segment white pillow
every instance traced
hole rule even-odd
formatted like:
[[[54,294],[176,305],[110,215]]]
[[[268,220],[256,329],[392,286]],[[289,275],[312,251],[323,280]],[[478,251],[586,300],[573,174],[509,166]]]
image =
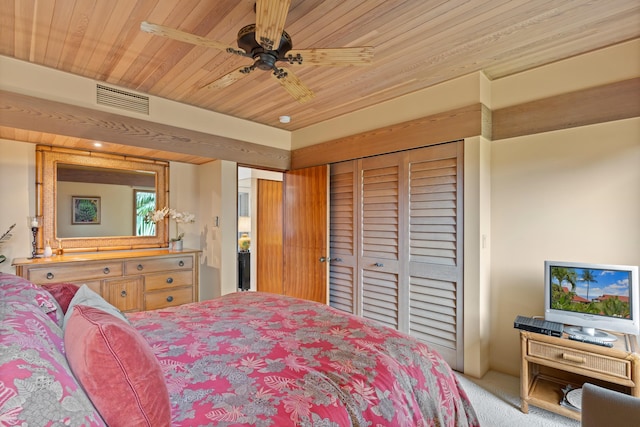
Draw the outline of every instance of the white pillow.
[[[69,318],[70,318],[75,305],[83,305],[93,307],[101,310],[117,317],[123,320],[127,323],[129,322],[121,311],[109,303],[101,296],[86,285],[82,285],[78,290],[70,302],[66,313],[64,317],[63,326],[63,330],[65,329]]]

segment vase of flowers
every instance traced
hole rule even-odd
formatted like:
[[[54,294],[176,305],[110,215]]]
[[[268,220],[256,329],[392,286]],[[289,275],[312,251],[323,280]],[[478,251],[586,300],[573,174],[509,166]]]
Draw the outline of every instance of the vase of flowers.
[[[180,232],[179,228],[179,224],[191,223],[195,222],[195,215],[188,212],[180,212],[175,209],[170,209],[166,207],[162,207],[164,208],[148,213],[148,220],[157,223],[163,220],[167,217],[174,220],[175,224],[175,237],[171,238],[169,244],[169,249],[175,251],[179,251],[183,249],[183,242],[184,232]]]

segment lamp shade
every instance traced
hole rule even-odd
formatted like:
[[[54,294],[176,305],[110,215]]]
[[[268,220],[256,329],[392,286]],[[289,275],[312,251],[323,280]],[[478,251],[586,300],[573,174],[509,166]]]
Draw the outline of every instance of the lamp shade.
[[[238,231],[242,233],[247,233],[251,232],[251,218],[247,216],[240,216],[238,219]]]

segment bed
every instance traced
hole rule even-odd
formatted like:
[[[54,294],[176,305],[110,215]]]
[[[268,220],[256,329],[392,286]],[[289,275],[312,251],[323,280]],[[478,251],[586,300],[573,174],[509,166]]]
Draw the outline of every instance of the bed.
[[[44,289],[14,275],[0,274],[1,355],[0,360],[0,425],[55,425],[244,426],[479,426],[478,420],[465,392],[444,360],[435,352],[405,334],[317,303],[278,295],[254,292],[239,292],[211,300],[159,310],[122,314],[104,301],[71,284],[53,284]]]

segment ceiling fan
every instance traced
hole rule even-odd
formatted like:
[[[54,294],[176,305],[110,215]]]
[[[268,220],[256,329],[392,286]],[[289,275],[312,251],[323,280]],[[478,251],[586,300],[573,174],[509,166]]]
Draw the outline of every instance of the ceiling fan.
[[[280,61],[287,62],[291,65],[327,65],[331,66],[366,65],[372,63],[373,47],[314,48],[297,50],[293,50],[292,40],[284,27],[291,0],[257,0],[255,8],[256,14],[256,23],[248,25],[240,29],[237,36],[238,49],[216,41],[168,27],[147,22],[141,22],[141,31],[196,45],[214,48],[236,55],[254,59],[253,65],[242,66],[203,87],[210,88],[224,88],[236,82],[256,69],[272,71],[272,75],[294,99],[301,103],[311,100],[315,95],[295,74],[285,67],[279,67],[275,64]]]

